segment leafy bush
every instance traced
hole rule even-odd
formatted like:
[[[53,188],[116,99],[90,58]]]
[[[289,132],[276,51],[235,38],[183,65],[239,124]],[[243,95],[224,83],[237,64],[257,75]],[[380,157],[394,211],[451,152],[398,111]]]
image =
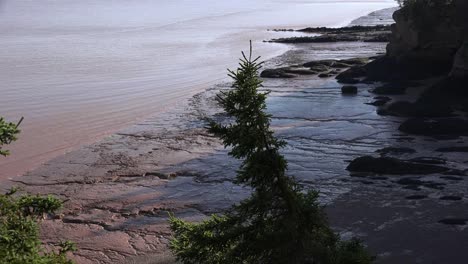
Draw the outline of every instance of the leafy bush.
[[[286,175],[287,162],[279,150],[287,144],[276,138],[270,128],[270,115],[266,113],[266,99],[268,94],[257,91],[263,85],[257,74],[263,63],[258,62],[260,58],[252,59],[252,48],[249,57],[242,53],[243,57],[237,71],[229,71],[229,75],[233,80],[232,89],[219,95],[219,103],[233,120],[227,126],[212,121],[208,130],[222,139],[226,147],[232,147],[230,155],[243,161],[236,178],[236,183],[250,186],[253,191],[251,197],[234,206],[223,215],[215,215],[200,223],[189,223],[171,216],[170,222],[174,235],[170,245],[171,249],[178,259],[184,263],[191,264],[199,263],[208,264],[270,263],[359,264],[371,263],[373,259],[358,240],[343,241],[331,230],[322,207],[317,202],[318,193],[314,191],[304,191],[295,180]]]

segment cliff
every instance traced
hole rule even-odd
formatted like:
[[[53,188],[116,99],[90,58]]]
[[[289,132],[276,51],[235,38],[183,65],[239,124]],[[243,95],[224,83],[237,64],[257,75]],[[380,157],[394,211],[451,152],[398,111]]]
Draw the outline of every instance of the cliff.
[[[468,0],[415,0],[394,13],[393,17],[396,23],[391,26],[391,35],[385,56],[372,62],[364,67],[367,79],[376,81],[415,80],[443,76],[466,79],[468,75],[468,20],[466,16],[468,12]],[[354,69],[346,73],[348,77],[353,74]],[[358,70],[362,72],[363,68]]]
[[[392,33],[389,44],[387,48],[387,56],[399,62],[415,61],[435,66],[442,74],[445,70],[456,76],[467,76],[467,55],[466,47],[468,39],[467,35],[468,21],[465,17],[468,12],[467,0],[455,0],[449,4],[437,3],[432,3],[429,1],[417,1],[412,4],[406,6],[394,13],[393,17],[396,23],[392,25]]]

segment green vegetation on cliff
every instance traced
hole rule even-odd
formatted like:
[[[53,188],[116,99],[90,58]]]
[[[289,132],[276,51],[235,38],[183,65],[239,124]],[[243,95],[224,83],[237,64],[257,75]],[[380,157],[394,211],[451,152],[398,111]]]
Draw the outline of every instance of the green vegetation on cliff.
[[[268,93],[259,92],[262,82],[257,75],[261,65],[259,58],[253,59],[250,51],[250,56],[243,55],[239,68],[229,74],[233,81],[232,89],[219,95],[219,103],[231,119],[229,124],[221,124],[211,121],[210,132],[222,139],[226,147],[232,147],[230,155],[243,161],[236,178],[236,183],[251,187],[253,192],[251,197],[234,206],[222,215],[215,215],[200,223],[188,223],[172,216],[170,221],[174,235],[170,246],[177,258],[184,263],[222,264],[255,263],[276,263],[357,264],[371,263],[372,259],[358,240],[343,241],[331,230],[324,211],[317,201],[318,194],[314,191],[305,191],[294,179],[286,175],[287,162],[280,151],[287,143],[276,138],[270,128],[270,116],[266,111],[266,100]]]

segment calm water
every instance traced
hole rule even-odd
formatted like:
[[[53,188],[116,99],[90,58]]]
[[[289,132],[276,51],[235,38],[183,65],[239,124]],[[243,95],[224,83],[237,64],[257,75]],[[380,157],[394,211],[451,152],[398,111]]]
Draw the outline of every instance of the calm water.
[[[273,37],[281,37],[282,33],[267,32],[268,28],[298,28],[306,26],[340,26],[348,23],[355,18],[375,10],[396,5],[393,0],[367,1],[313,1],[248,0],[232,1],[208,0],[79,0],[0,0],[0,116],[4,116],[13,121],[25,116],[20,140],[11,146],[12,156],[0,159],[0,177],[9,177],[21,174],[47,160],[84,144],[93,142],[106,135],[173,106],[179,101],[224,79],[226,67],[235,67],[239,51],[248,47],[248,40],[253,39],[257,54],[269,59],[284,52],[289,46],[260,42]]]

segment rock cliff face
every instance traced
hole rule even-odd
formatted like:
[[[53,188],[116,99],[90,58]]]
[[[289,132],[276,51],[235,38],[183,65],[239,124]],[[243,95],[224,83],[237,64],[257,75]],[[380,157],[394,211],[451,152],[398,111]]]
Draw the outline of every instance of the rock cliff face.
[[[425,1],[420,0],[413,4],[404,7],[394,13],[393,17],[396,23],[391,26],[392,32],[385,57],[368,65],[367,70],[369,79],[385,80],[404,79],[423,79],[436,76],[445,75],[458,78],[466,78],[468,74],[468,0],[452,0],[450,4],[433,4],[441,0]]]
[[[405,7],[395,12],[393,17],[396,22],[392,27],[392,34],[390,43],[387,48],[387,55],[391,58],[401,61],[410,60],[439,65],[437,67],[441,69],[451,69],[451,75],[458,77],[467,76],[468,62],[467,34],[468,30],[468,20],[466,16],[468,13],[468,1],[464,0],[453,0],[452,4],[448,5],[418,5]]]
[[[455,57],[452,70],[450,74],[450,76],[457,78],[467,78],[468,76],[468,41],[467,39],[461,46],[455,56]]]

